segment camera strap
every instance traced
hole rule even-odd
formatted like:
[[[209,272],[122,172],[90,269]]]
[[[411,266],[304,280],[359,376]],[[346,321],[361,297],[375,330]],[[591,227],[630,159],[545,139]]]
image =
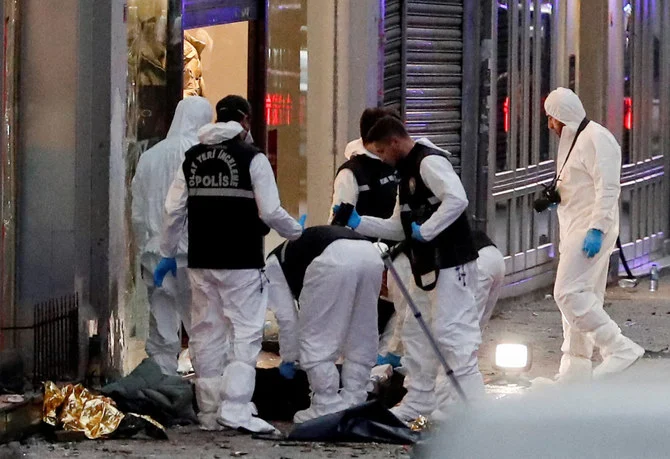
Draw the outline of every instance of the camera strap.
[[[573,150],[577,140],[579,136],[590,122],[586,117],[581,122],[577,130],[574,138],[565,160],[560,170],[555,178],[553,182],[555,186],[557,184],[564,169],[568,161]]]
[[[616,245],[619,250],[619,256],[625,271],[628,279],[636,279],[631,270],[626,259],[620,238],[618,237],[616,241]]]

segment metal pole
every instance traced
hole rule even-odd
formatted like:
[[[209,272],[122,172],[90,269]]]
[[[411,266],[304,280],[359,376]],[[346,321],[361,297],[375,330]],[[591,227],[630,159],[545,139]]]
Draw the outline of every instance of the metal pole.
[[[433,336],[416,304],[412,298],[393,264],[390,251],[387,250],[382,253],[382,258],[385,265],[394,278],[402,294],[405,298],[421,328],[425,334],[446,374],[461,399],[467,403],[467,398],[446,359],[440,351],[438,343]]]
[[[0,177],[2,230],[0,236],[1,277],[0,282],[0,327],[14,326],[16,321],[16,277],[17,201],[17,141],[18,137],[17,126],[18,116],[20,29],[20,0],[4,0],[4,29],[3,40],[4,56],[2,82],[3,93],[2,104],[3,121],[2,140],[2,177]],[[0,334],[0,348],[16,346],[16,336],[13,332],[7,337]]]

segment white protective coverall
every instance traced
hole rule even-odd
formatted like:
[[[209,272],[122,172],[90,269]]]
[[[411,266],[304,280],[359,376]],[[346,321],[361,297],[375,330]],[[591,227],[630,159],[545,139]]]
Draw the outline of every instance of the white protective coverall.
[[[407,303],[398,286],[395,277],[388,275],[388,284],[389,296],[394,305],[395,312],[388,323],[380,338],[378,354],[383,356],[390,353],[400,356],[403,352],[402,341],[402,329],[407,308]],[[333,199],[331,209],[336,205],[346,202],[356,206],[358,200],[359,186],[353,172],[348,169],[343,169],[335,176]],[[404,285],[409,286],[413,278],[408,258],[402,252],[394,259],[394,265],[401,278]],[[347,160],[354,156],[362,154],[381,161],[381,159],[366,149],[361,138],[359,138],[348,143],[345,149],[344,155]],[[419,138],[416,142],[441,151],[446,154],[451,155],[446,150],[442,150],[426,138]],[[429,301],[426,293],[419,288],[414,297],[414,301],[421,301],[428,305]]]
[[[336,240],[311,262],[305,273],[304,282],[299,299],[300,311],[296,310],[294,299],[276,255],[272,255],[267,259],[266,272],[269,282],[269,304],[277,318],[280,334],[280,350],[284,362],[298,361],[307,374],[312,394],[311,407],[295,414],[294,422],[302,422],[364,403],[367,398],[367,387],[376,356],[378,343],[377,322],[377,304],[384,268],[379,251],[371,242],[360,240]],[[342,369],[342,389],[339,393],[340,377],[335,362],[341,356],[345,357]]]
[[[257,432],[269,432],[275,430],[272,426],[255,416],[257,410],[251,401],[255,385],[255,364],[260,351],[267,304],[267,289],[263,288],[263,273],[256,269],[220,270],[188,269],[193,295],[190,345],[196,377],[196,396],[200,410],[199,419],[203,429],[218,429],[217,425]],[[265,155],[259,154],[251,160],[250,171],[253,190],[260,217],[265,224],[287,239],[297,239],[302,232],[302,226],[282,208],[271,165]],[[188,190],[181,167],[170,189],[165,205],[166,215],[160,254],[168,258],[175,254],[186,223]],[[199,143],[212,145],[227,141],[245,132],[238,122],[208,124],[199,131]],[[244,222],[240,222],[240,231],[244,231]],[[230,224],[237,224],[232,214]]]
[[[411,281],[409,291],[439,344],[441,351],[452,368],[468,398],[475,399],[484,396],[483,379],[478,367],[477,353],[481,340],[479,317],[475,300],[475,291],[477,287],[477,264],[473,261],[463,266],[440,270],[436,287],[432,291],[424,292]],[[420,415],[438,417],[444,417],[442,411],[448,403],[447,397],[436,398],[436,377],[441,368],[423,331],[408,309],[402,334],[405,351],[403,366],[407,368],[408,376],[405,383],[408,392],[401,403],[392,410],[399,419],[406,421],[415,419]],[[421,227],[422,238],[431,241],[456,220],[467,208],[468,202],[464,188],[448,159],[440,156],[429,156],[422,161],[420,167],[421,178],[430,190],[441,202],[437,210]],[[400,207],[397,202],[392,218],[386,220],[372,217],[363,216],[356,230],[364,235],[392,240],[403,240],[405,236],[400,217]],[[438,388],[439,393],[449,393],[446,389]]]
[[[141,155],[132,184],[132,219],[137,246],[141,255],[142,277],[147,285],[150,310],[149,334],[146,343],[146,352],[161,368],[165,374],[177,374],[177,357],[182,347],[179,334],[182,323],[190,336],[190,316],[191,294],[187,273],[187,233],[183,234],[179,241],[176,257],[178,272],[176,277],[170,275],[165,278],[162,288],[155,288],[153,282],[153,272],[160,260],[160,241],[163,219],[165,199],[176,172],[184,160],[184,153],[198,142],[197,131],[212,120],[213,110],[208,101],[200,97],[191,97],[179,102],[167,137]]]
[[[563,354],[559,371],[559,380],[590,380],[592,367],[591,360],[594,344],[598,347],[604,362],[594,370],[593,377],[599,377],[625,369],[645,352],[642,348],[621,334],[621,330],[603,309],[603,304],[609,260],[617,239],[619,230],[619,208],[621,152],[617,141],[605,127],[591,121],[579,136],[558,183],[561,202],[558,207],[560,230],[559,263],[553,295],[563,316],[564,333]],[[558,149],[557,172],[563,166],[579,125],[586,115],[582,104],[577,95],[569,89],[559,88],[549,95],[545,103],[546,113],[564,124]],[[600,230],[604,235],[601,250],[592,258],[587,258],[582,249],[584,240],[590,228]]]
[[[506,270],[504,257],[497,247],[492,245],[481,248],[478,252],[477,266],[478,270],[478,281],[475,296],[479,317],[480,328],[483,331],[490,319],[503,287]]]

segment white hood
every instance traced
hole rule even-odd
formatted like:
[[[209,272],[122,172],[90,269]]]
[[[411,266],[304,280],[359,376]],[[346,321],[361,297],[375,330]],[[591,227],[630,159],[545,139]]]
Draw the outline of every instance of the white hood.
[[[572,132],[576,132],[582,120],[586,117],[586,113],[582,103],[578,96],[570,89],[559,87],[550,93],[546,100],[544,105],[546,113],[567,126]]]
[[[185,151],[194,145],[198,143],[198,130],[203,126],[212,121],[213,115],[213,110],[208,100],[202,97],[196,96],[192,96],[182,100],[178,103],[173,120],[165,140],[169,145],[179,141],[180,149],[166,149],[169,154],[177,154],[171,161],[183,161]]]
[[[374,155],[365,148],[361,138],[355,140],[348,143],[345,149],[344,154],[347,160],[354,156],[363,154]]]
[[[211,123],[204,126],[198,131],[198,136],[200,143],[207,145],[213,145],[227,141],[232,139],[245,131],[241,124],[234,121],[222,123]]]
[[[435,149],[443,153],[447,156],[450,157],[452,156],[450,152],[437,146],[427,138],[423,137],[416,140],[416,143]]]
[[[142,251],[142,262],[144,266],[152,266],[158,261],[160,234],[161,234],[165,200],[176,172],[183,163],[185,152],[198,143],[198,130],[212,120],[213,110],[208,100],[198,96],[193,96],[180,101],[176,109],[167,137],[141,155],[132,184],[132,217],[138,245]],[[184,235],[180,248],[180,254],[186,254],[187,243]]]

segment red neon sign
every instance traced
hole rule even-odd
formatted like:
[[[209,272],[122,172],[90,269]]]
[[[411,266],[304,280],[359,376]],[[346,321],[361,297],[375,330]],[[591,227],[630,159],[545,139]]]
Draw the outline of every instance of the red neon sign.
[[[268,93],[265,100],[265,112],[266,124],[271,127],[291,124],[291,117],[293,106],[293,102],[290,94]]]
[[[504,103],[503,107],[504,121],[504,130],[505,132],[509,132],[510,123],[509,102],[509,97],[506,97]]]
[[[630,97],[624,97],[624,126],[626,130],[631,130],[633,125],[633,119],[632,98]]]

